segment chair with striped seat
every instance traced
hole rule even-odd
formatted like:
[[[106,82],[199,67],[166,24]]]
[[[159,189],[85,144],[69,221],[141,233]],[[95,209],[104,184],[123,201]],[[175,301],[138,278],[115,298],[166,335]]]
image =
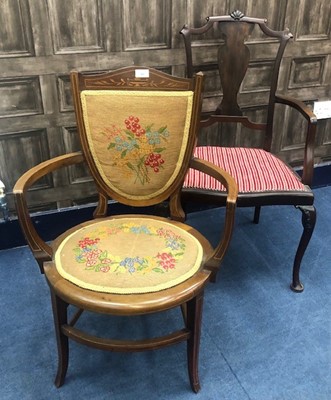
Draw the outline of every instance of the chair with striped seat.
[[[209,161],[229,172],[237,180],[239,192],[237,207],[255,207],[254,222],[259,223],[261,206],[284,205],[293,205],[302,211],[303,231],[294,260],[291,288],[296,292],[300,292],[304,289],[299,276],[300,265],[314,229],[316,217],[313,194],[310,186],[312,182],[314,157],[314,142],[317,120],[310,108],[302,102],[277,93],[280,67],[286,45],[292,36],[288,30],[276,31],[269,28],[263,19],[247,17],[237,9],[231,15],[208,17],[205,25],[196,28],[185,25],[181,31],[185,45],[187,65],[187,76],[191,77],[198,70],[206,71],[206,89],[198,145],[195,151],[195,156]],[[292,138],[303,138],[303,172],[301,177],[288,165],[272,152],[284,139],[285,134],[281,114],[285,110],[289,111],[299,131],[291,131]],[[220,205],[224,204],[224,188],[220,183],[198,171],[190,170],[184,183],[185,189],[184,196],[192,200],[207,201]],[[219,81],[221,98],[209,94],[218,89]],[[262,51],[262,46],[267,46],[266,50]],[[247,143],[255,145],[247,147]]]

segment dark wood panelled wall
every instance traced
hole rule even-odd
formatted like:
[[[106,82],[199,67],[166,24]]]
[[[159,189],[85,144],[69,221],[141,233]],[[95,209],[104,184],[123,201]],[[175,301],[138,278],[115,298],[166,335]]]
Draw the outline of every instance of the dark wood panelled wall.
[[[270,28],[281,30],[288,27],[294,36],[286,51],[279,82],[279,91],[309,102],[331,99],[331,0],[106,0],[0,0],[0,179],[6,184],[10,209],[14,208],[11,190],[17,178],[25,171],[36,164],[51,157],[79,149],[68,76],[70,70],[92,71],[113,69],[130,65],[143,65],[155,67],[178,76],[185,76],[185,53],[179,31],[184,24],[199,26],[204,23],[207,16],[228,14],[237,8],[249,16],[267,18]],[[74,167],[55,174],[40,182],[31,195],[31,202],[36,209],[73,206],[81,197],[87,201],[93,197],[94,189],[87,171],[83,168]],[[268,74],[268,52],[263,51],[257,33],[248,43],[251,53],[251,64],[254,72],[242,86],[241,93],[247,113],[264,114],[263,77]],[[293,128],[303,122],[290,113],[281,111],[277,114],[275,123],[286,127],[287,137],[279,136],[273,146],[274,152],[293,165],[300,165],[302,161],[303,136],[301,131]],[[216,66],[209,65],[216,55],[217,40],[208,37],[194,44],[198,52],[196,58],[209,79],[206,88],[206,106],[213,104],[213,99],[220,95]],[[319,122],[316,152],[316,163],[331,161],[331,120],[323,120]]]

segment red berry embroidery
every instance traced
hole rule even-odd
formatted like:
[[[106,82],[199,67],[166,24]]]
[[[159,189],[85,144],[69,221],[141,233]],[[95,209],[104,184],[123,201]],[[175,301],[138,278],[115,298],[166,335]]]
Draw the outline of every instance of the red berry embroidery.
[[[165,161],[161,158],[161,154],[157,153],[150,153],[147,157],[145,161],[145,165],[148,166],[149,166],[153,169],[155,173],[159,172],[160,169],[159,168],[164,162]]]
[[[127,130],[128,130],[134,134],[138,137],[146,133],[145,129],[142,129],[140,123],[139,125],[139,121],[140,121],[138,117],[132,115],[125,119],[124,121]]]

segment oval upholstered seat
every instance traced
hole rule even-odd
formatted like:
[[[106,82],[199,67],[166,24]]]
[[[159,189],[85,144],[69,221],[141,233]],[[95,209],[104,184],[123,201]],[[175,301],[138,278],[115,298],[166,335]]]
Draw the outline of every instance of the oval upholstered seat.
[[[71,282],[83,288],[100,292],[121,294],[148,293],[170,288],[183,282],[192,276],[200,269],[203,255],[203,249],[199,241],[188,231],[171,223],[166,219],[158,219],[139,216],[121,216],[93,221],[75,230],[62,241],[55,254],[55,265],[60,275]]]

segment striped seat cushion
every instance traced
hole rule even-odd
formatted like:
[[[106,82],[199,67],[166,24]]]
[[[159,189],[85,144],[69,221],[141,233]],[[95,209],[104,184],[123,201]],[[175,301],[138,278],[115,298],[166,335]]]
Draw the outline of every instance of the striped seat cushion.
[[[285,165],[282,161],[265,150],[253,148],[231,148],[212,146],[202,146],[196,148],[193,156],[209,161],[227,171],[236,181],[241,193],[275,191],[308,191],[291,169]],[[221,183],[208,175],[190,168],[184,183],[184,188],[197,188],[209,190],[222,191],[226,190]]]

